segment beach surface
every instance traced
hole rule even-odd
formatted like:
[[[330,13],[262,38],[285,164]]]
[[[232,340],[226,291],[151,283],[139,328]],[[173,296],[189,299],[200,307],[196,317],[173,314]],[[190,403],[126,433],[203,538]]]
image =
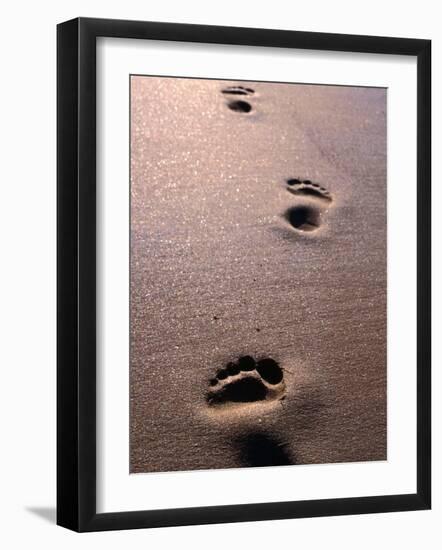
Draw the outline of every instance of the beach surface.
[[[130,473],[294,464],[306,464],[386,460],[386,89],[167,78],[132,76],[131,81],[131,250]]]

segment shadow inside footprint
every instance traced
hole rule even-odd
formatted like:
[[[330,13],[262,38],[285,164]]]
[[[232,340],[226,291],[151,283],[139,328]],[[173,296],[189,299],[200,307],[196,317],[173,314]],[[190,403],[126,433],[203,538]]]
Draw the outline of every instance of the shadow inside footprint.
[[[253,402],[263,400],[266,398],[267,390],[260,380],[250,377],[241,378],[227,385],[219,392],[211,397],[211,403],[217,402],[221,403],[226,402],[238,402],[236,403],[245,402]]]
[[[295,206],[287,210],[285,216],[288,222],[296,229],[307,232],[316,230],[320,225],[320,215],[319,211],[315,208],[311,206],[304,205],[302,206]]]
[[[239,446],[241,462],[246,466],[255,467],[272,466],[291,465],[296,464],[296,460],[290,453],[287,446],[270,436],[263,433],[251,433],[244,437],[239,438],[237,442]]]
[[[233,111],[243,113],[249,113],[252,109],[251,104],[246,101],[240,100],[236,100],[238,101],[232,101],[228,102],[227,106]]]
[[[233,403],[248,403],[260,401],[269,401],[282,398],[285,390],[283,370],[276,360],[269,357],[256,361],[252,356],[243,356],[234,362],[228,362],[224,368],[218,370],[214,378],[209,381],[209,390],[206,397],[209,405],[217,405]]]
[[[257,371],[264,380],[273,385],[279,384],[283,379],[283,372],[281,368],[276,361],[270,358],[259,360],[256,367]]]

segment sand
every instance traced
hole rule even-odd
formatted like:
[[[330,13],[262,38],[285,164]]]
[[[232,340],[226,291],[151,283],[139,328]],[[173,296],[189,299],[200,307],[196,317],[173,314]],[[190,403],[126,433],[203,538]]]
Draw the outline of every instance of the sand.
[[[131,77],[131,273],[130,466],[131,473],[257,466],[386,460],[387,454],[386,427],[386,90],[382,89],[142,77]],[[241,84],[246,90],[223,90]]]

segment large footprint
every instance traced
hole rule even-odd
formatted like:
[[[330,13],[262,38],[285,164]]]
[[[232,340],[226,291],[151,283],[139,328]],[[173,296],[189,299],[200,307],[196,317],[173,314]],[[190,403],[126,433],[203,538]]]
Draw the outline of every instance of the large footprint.
[[[322,186],[309,180],[303,180],[296,178],[291,178],[286,181],[288,193],[289,192],[303,200],[287,209],[284,216],[293,228],[302,232],[309,232],[317,230],[322,225],[322,216],[327,211],[328,207],[333,200],[331,194]]]
[[[268,400],[274,400],[283,398],[285,393],[283,370],[276,361],[270,358],[266,358],[256,361],[252,356],[244,356],[239,358],[237,362],[231,362],[218,372],[215,378],[210,381],[210,388],[207,395],[207,401],[210,406],[228,405],[235,403],[247,403]]]

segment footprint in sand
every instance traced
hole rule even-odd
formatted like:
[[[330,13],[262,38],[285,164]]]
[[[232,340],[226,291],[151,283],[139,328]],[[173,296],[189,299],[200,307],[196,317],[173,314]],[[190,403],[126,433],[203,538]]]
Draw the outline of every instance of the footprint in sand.
[[[266,402],[284,399],[286,390],[283,371],[279,364],[272,358],[263,358],[257,361],[252,356],[242,356],[235,362],[230,362],[223,369],[219,370],[215,378],[210,381],[210,386],[207,396],[208,405],[225,409],[237,405],[247,406],[254,402]],[[290,451],[288,445],[271,433],[259,429],[257,424],[252,423],[244,430],[232,439],[237,449],[239,461],[245,466],[257,467],[264,466],[278,466],[296,464],[296,458]]]
[[[210,406],[230,405],[236,403],[247,403],[280,399],[284,397],[285,389],[283,370],[276,361],[270,358],[264,358],[257,361],[251,356],[244,356],[239,358],[237,362],[231,362],[218,372],[215,378],[210,381],[210,386],[207,396],[207,401]]]
[[[287,191],[301,199],[299,203],[287,209],[284,215],[285,219],[289,222],[292,227],[299,231],[306,232],[311,232],[317,230],[322,224],[322,216],[327,211],[328,207],[333,201],[332,196],[326,188],[309,180],[303,180],[296,178],[286,179]]]
[[[227,107],[231,110],[235,112],[242,113],[250,113],[252,110],[252,105],[248,101],[242,100],[233,99],[229,99],[227,103]],[[231,86],[226,88],[222,90],[222,93],[227,96],[251,96],[256,92],[251,88],[250,88],[239,85],[240,86]]]

